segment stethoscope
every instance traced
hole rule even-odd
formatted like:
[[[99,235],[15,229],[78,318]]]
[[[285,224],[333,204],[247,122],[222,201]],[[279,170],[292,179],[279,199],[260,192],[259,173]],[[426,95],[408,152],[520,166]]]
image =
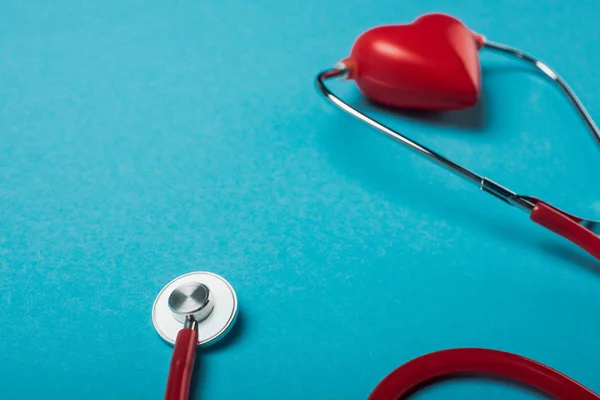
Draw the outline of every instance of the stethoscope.
[[[521,195],[467,169],[371,118],[334,95],[325,85],[326,80],[334,78],[353,79],[366,96],[377,103],[395,107],[437,110],[463,108],[476,103],[480,84],[477,51],[482,47],[518,57],[532,64],[558,84],[584,120],[596,139],[600,143],[600,131],[580,101],[563,79],[545,64],[533,57],[510,47],[490,42],[468,30],[460,21],[444,14],[428,14],[409,25],[383,26],[365,32],[355,43],[350,57],[317,76],[317,85],[321,92],[337,106],[429,159],[438,163],[502,200],[529,213],[532,220],[575,243],[600,260],[600,226],[598,222],[575,217],[536,198]],[[174,345],[165,394],[165,400],[187,400],[197,347],[210,345],[221,339],[233,327],[238,311],[237,297],[233,288],[224,278],[209,272],[194,272],[176,278],[162,289],[154,302],[152,314],[155,329],[166,342]],[[437,379],[464,374],[477,374],[513,380],[558,399],[600,400],[599,396],[570,378],[547,366],[519,355],[490,349],[460,348],[439,351],[424,355],[408,362],[393,371],[378,384],[370,395],[368,400],[396,400]],[[434,42],[435,65],[427,65],[426,54],[419,54],[417,46],[427,40],[430,45]],[[425,37],[405,35],[407,27],[416,27]],[[402,72],[407,72],[411,79],[402,78]],[[455,80],[451,74],[461,74]],[[431,35],[440,42],[431,41]],[[446,76],[441,70],[450,71]]]

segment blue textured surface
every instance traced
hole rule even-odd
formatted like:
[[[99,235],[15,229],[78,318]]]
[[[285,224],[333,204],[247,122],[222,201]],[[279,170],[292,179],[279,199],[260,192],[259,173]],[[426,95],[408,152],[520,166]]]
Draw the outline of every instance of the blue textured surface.
[[[0,5],[0,295],[2,310],[0,333],[0,396],[4,398],[162,399],[171,349],[156,335],[151,322],[151,304],[162,286],[178,275],[204,269],[224,275],[237,289],[241,307],[240,320],[230,337],[202,355],[194,392],[197,399],[364,399],[385,373],[417,355],[449,347],[482,346],[515,352],[549,364],[600,392],[597,368],[600,357],[600,264],[575,247],[529,222],[526,215],[480,192],[331,107],[315,94],[313,75],[346,55],[357,34],[374,25],[409,21],[428,11],[450,12],[490,39],[520,47],[546,60],[571,83],[593,115],[600,115],[598,1],[498,1],[478,6],[469,1],[378,2],[377,6],[356,0],[284,2],[198,1],[167,2],[117,1],[3,1]],[[519,62],[482,53],[484,97],[478,108],[432,120],[378,113],[386,122],[516,191],[536,195],[578,214],[600,216],[600,154],[582,123],[557,89]],[[539,397],[514,387],[483,381],[443,383],[415,396],[420,399],[484,398],[491,399],[526,399]],[[335,85],[355,105],[362,101],[351,84]]]

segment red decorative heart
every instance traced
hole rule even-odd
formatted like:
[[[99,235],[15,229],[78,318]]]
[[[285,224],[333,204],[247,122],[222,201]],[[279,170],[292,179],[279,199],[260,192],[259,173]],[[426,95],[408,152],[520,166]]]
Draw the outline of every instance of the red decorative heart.
[[[360,90],[369,98],[375,102],[390,106],[408,109],[439,110],[458,109],[474,105],[478,100],[481,88],[481,76],[478,52],[485,40],[471,31],[457,19],[444,14],[426,14],[408,25],[393,25],[376,27],[362,34],[355,42],[349,58],[344,61],[349,70],[349,78],[355,80]]]

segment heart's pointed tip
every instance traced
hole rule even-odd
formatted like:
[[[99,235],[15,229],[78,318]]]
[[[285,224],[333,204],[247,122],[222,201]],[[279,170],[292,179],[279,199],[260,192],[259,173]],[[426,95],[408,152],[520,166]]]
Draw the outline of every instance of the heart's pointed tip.
[[[473,106],[478,103],[481,96],[481,82],[478,77],[472,79],[469,77],[462,85],[463,89],[460,93],[456,93],[456,98],[457,108],[468,108]]]
[[[473,96],[467,97],[461,100],[461,108],[469,108],[475,106],[479,101],[480,96],[476,92]]]

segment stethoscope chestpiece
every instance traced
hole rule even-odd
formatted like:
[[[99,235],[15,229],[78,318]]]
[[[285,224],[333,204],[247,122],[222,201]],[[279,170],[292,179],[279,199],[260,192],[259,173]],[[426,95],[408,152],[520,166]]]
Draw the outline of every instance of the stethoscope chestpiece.
[[[193,321],[197,326],[199,346],[208,346],[217,342],[231,329],[237,317],[238,306],[237,297],[233,288],[225,279],[215,274],[207,272],[194,272],[180,276],[167,284],[158,295],[154,303],[152,311],[153,324],[159,335],[168,343],[175,344],[177,335],[187,321]]]

